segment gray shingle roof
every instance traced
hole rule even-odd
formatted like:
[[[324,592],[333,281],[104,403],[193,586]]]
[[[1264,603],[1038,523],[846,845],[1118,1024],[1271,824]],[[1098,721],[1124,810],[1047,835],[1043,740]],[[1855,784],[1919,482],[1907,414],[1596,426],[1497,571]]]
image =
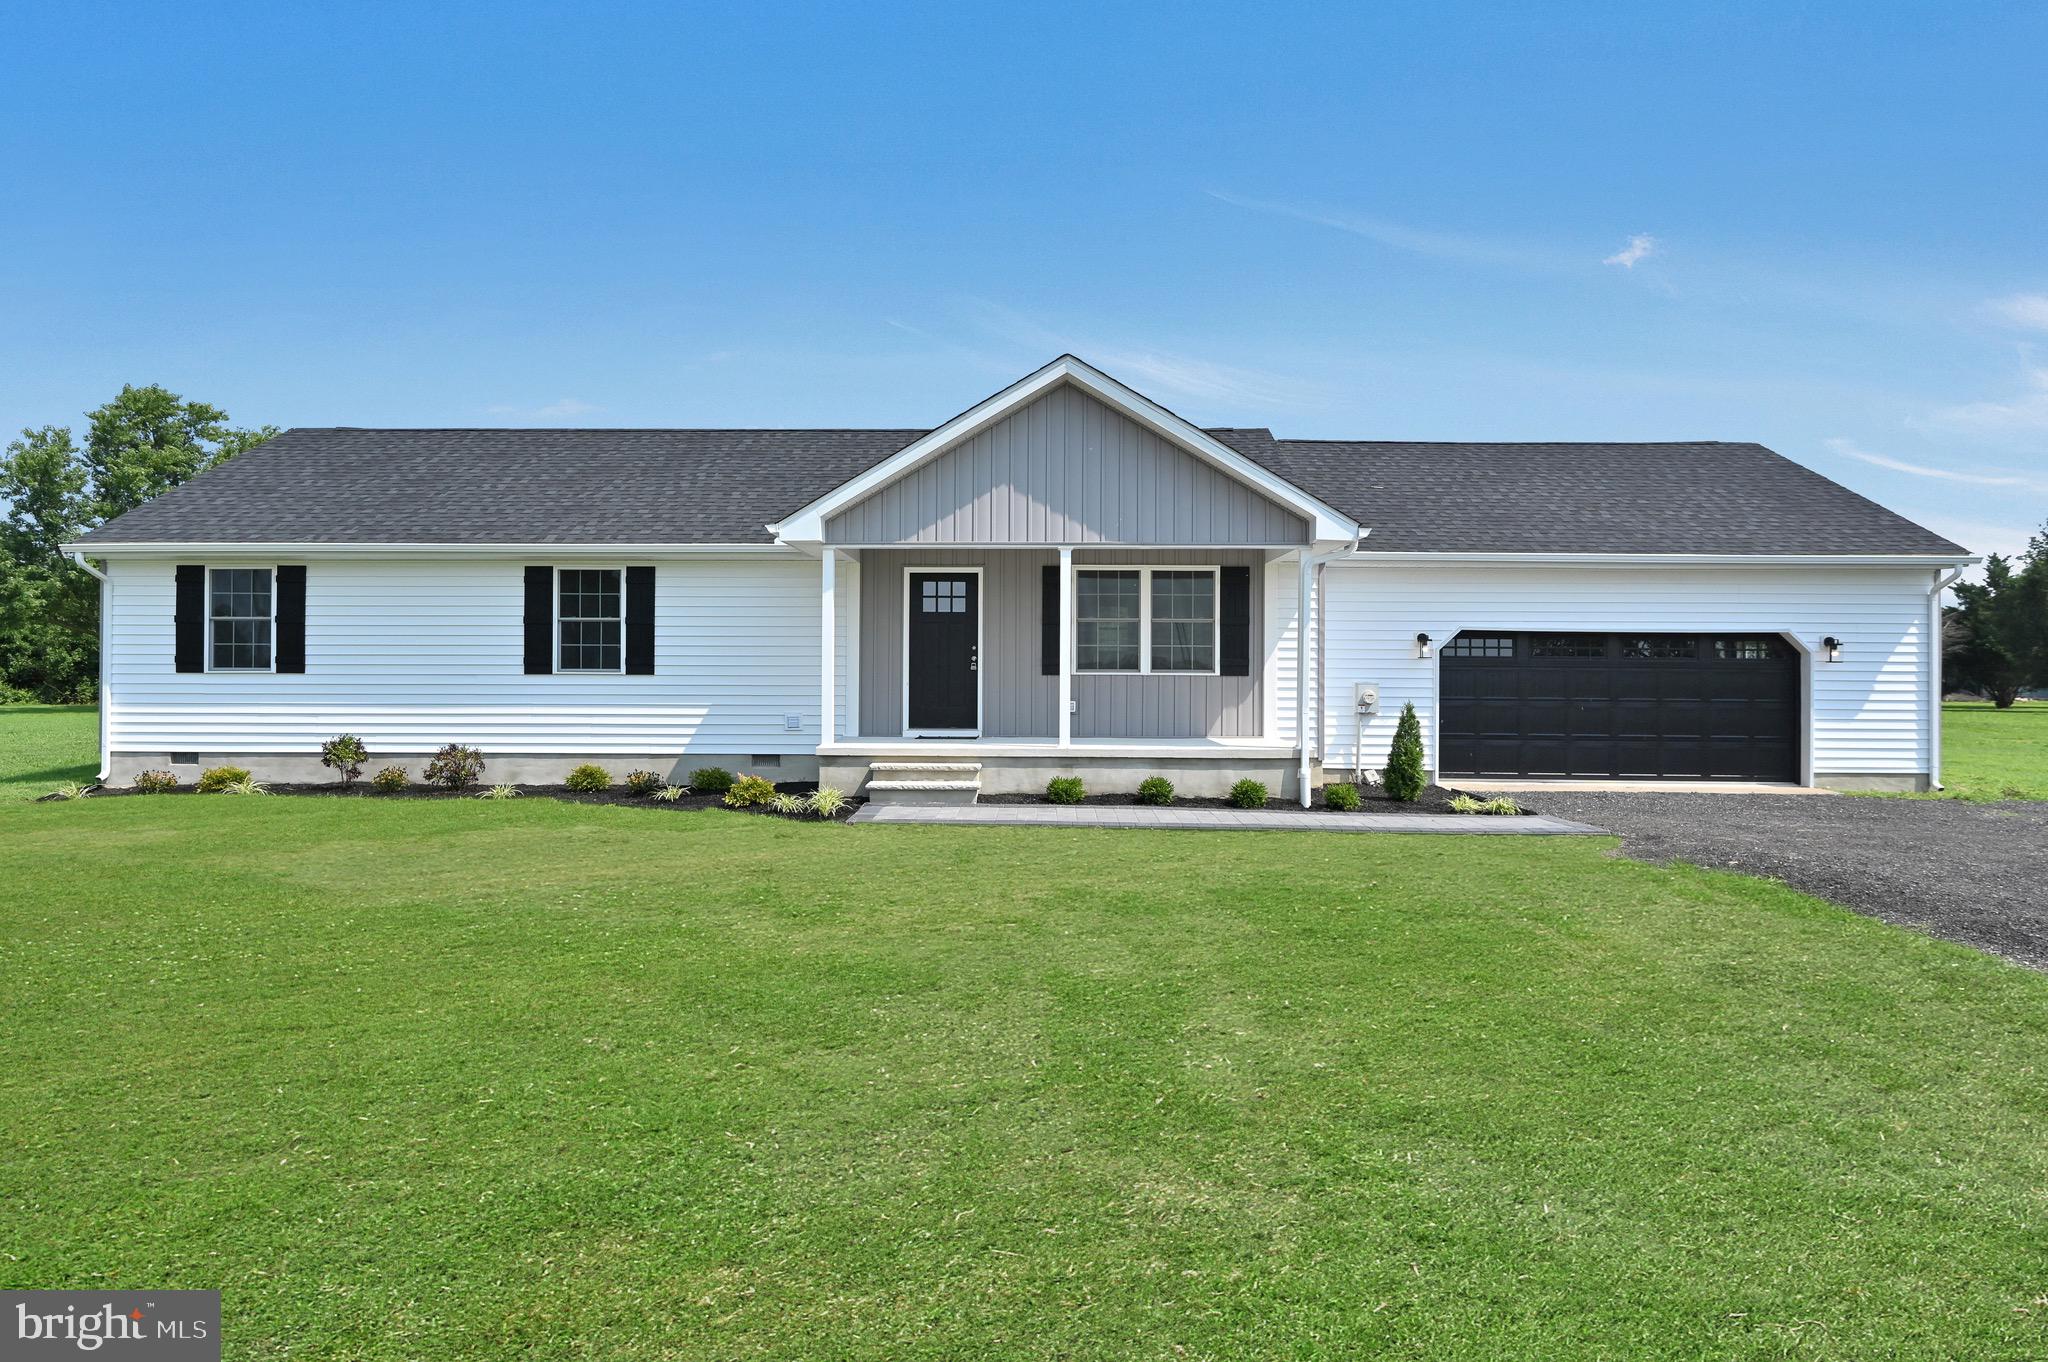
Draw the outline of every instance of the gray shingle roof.
[[[645,430],[300,428],[292,430],[94,531],[83,543],[766,543],[765,528],[928,432],[920,430]],[[1209,433],[1366,526],[1369,551],[1672,552],[1747,554],[1963,553],[1960,547],[1760,445],[1739,443],[1443,443],[1280,440],[1264,429],[1223,429]]]

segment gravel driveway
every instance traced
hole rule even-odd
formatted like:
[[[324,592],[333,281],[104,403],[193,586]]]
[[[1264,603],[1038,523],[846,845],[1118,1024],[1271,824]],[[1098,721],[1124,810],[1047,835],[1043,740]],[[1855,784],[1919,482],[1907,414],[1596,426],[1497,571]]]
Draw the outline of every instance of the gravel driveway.
[[[1527,808],[1607,828],[1621,836],[1625,855],[1653,862],[1680,861],[1768,876],[1857,911],[2048,970],[2048,802],[1974,804],[1957,801],[1756,794],[1658,794],[1534,791],[1516,796]]]

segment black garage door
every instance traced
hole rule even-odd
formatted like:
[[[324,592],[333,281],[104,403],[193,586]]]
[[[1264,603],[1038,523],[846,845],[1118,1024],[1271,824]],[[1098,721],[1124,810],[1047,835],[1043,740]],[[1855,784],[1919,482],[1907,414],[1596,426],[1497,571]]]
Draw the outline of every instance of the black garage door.
[[[1441,648],[1441,764],[1444,775],[1797,781],[1799,774],[1799,654],[1779,637],[1766,635],[1499,633],[1466,631]]]

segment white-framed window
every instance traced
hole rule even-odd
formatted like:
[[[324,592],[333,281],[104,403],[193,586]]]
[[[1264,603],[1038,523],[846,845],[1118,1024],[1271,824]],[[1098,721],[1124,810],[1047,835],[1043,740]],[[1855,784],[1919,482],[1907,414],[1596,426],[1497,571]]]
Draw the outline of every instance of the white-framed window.
[[[560,568],[556,569],[557,637],[557,671],[623,672],[623,570],[618,568]]]
[[[214,672],[267,672],[273,670],[274,598],[272,569],[265,567],[209,568],[207,574],[207,669]]]
[[[1220,573],[1216,567],[1115,567],[1076,569],[1075,670],[1082,673],[1217,675],[1218,671],[1217,609]]]

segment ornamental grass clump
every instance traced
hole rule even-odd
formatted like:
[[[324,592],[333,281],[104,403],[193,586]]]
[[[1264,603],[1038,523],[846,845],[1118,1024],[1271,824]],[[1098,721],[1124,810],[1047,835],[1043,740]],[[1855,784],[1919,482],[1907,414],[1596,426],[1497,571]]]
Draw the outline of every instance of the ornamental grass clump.
[[[1404,706],[1398,722],[1387,765],[1383,773],[1382,782],[1390,799],[1402,802],[1413,802],[1419,797],[1426,785],[1422,739],[1419,718],[1411,701]]]
[[[827,819],[835,818],[850,802],[846,793],[834,787],[820,786],[806,801],[807,811],[815,816]]]

